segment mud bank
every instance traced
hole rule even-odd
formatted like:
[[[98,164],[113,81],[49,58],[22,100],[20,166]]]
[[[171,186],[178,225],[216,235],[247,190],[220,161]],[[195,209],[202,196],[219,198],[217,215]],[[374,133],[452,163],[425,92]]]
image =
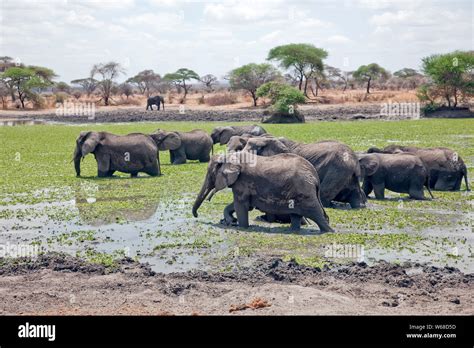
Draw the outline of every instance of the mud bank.
[[[86,115],[80,116],[75,115],[73,116],[57,115],[53,112],[39,112],[17,111],[5,112],[0,114],[0,118],[17,119],[22,119],[27,118],[33,120],[42,120],[50,122],[85,123],[122,122],[159,121],[226,121],[231,122],[246,121],[261,122],[264,114],[264,109],[256,109],[246,110],[242,109],[230,110],[210,110],[186,109],[181,113],[177,108],[173,109],[169,108],[164,111],[146,111],[141,108],[125,108],[127,109],[103,110],[96,110],[94,117]],[[301,107],[300,111],[304,116],[307,121],[324,120],[351,120],[388,118],[380,114],[381,110],[380,104],[365,104],[363,105],[323,105],[319,106],[307,105]],[[390,119],[397,119],[397,117],[391,116]]]
[[[370,267],[363,263],[353,263],[345,266],[335,265],[321,269],[302,266],[293,261],[286,262],[279,259],[270,257],[259,259],[250,266],[223,273],[210,273],[199,271],[165,274],[155,273],[145,264],[141,264],[129,259],[124,259],[111,266],[94,265],[74,257],[57,254],[47,254],[34,259],[0,260],[0,314],[34,315],[61,314],[68,315],[107,314],[203,315],[208,314],[226,314],[231,315],[260,314],[264,315],[297,314],[315,315],[322,314],[474,314],[474,301],[471,296],[474,289],[474,275],[462,273],[453,267],[439,268],[417,264],[396,265],[383,262]]]

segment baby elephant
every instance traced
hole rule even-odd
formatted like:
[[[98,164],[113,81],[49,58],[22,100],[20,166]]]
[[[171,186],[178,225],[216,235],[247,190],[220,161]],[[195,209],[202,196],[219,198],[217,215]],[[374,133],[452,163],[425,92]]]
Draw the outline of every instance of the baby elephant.
[[[411,199],[425,200],[423,187],[426,187],[432,198],[433,196],[429,187],[429,175],[428,171],[419,157],[415,155],[406,153],[388,154],[373,153],[371,154],[361,154],[359,161],[362,173],[363,183],[363,191],[367,197],[373,190],[375,194],[376,199],[384,199],[384,190],[386,189],[400,193],[408,193]]]
[[[98,177],[109,177],[113,175],[115,171],[130,173],[132,177],[136,177],[140,171],[153,176],[161,175],[158,154],[158,150],[168,150],[177,148],[180,141],[179,137],[175,134],[171,133],[164,137],[159,134],[155,133],[150,134],[134,133],[126,135],[116,135],[106,132],[98,132],[89,131],[81,132],[76,141],[76,146],[73,159],[77,176],[81,175],[80,163],[81,159],[90,153],[94,153],[98,167]]]
[[[193,216],[198,217],[197,211],[206,197],[227,187],[231,187],[233,192],[233,207],[236,213],[239,227],[249,227],[248,211],[255,208],[263,212],[274,215],[289,215],[291,219],[291,230],[299,230],[302,217],[309,218],[317,224],[322,232],[332,232],[333,230],[329,225],[329,219],[321,204],[319,180],[316,170],[308,161],[301,157],[293,154],[281,154],[269,157],[255,156],[252,160],[248,160],[248,153],[240,152],[228,156],[220,155],[214,156],[209,164],[206,178],[193,206]]]
[[[163,130],[159,130],[155,133],[157,137],[165,137],[172,133],[176,135],[179,139],[179,145],[175,148],[170,150],[170,158],[171,164],[182,164],[186,163],[186,160],[198,160],[201,162],[209,162],[211,153],[213,146],[213,142],[210,136],[204,130],[196,129],[189,132],[167,132]]]

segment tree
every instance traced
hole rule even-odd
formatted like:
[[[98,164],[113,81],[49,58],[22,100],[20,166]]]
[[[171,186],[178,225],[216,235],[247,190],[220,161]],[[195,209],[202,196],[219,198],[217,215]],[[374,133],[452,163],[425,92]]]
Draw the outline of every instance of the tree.
[[[195,80],[199,80],[199,75],[192,70],[185,68],[181,68],[173,73],[169,73],[164,76],[164,80],[168,81],[174,84],[178,89],[181,88],[184,90],[184,95],[182,99],[183,103],[188,93],[192,86],[186,83],[186,81]]]
[[[152,70],[145,70],[140,72],[136,75],[128,79],[126,82],[133,84],[137,87],[141,94],[145,94],[148,98],[154,90],[157,89],[161,81],[161,76]]]
[[[232,89],[243,89],[250,93],[252,97],[254,106],[257,106],[257,101],[258,97],[256,93],[257,89],[263,84],[274,80],[282,76],[280,74],[272,65],[264,63],[260,64],[251,63],[232,70],[229,74],[229,82]]]
[[[61,92],[69,93],[71,88],[66,82],[61,81],[61,82],[56,83],[55,86],[56,91]]]
[[[422,83],[424,76],[417,71],[417,70],[410,68],[404,68],[402,69],[397,71],[393,73],[394,76],[402,80],[402,83],[403,87],[410,89],[414,89],[416,88]]]
[[[7,108],[7,99],[10,94],[10,91],[8,87],[4,82],[0,80],[0,97],[2,104],[2,108],[5,109]]]
[[[466,98],[474,95],[474,51],[456,51],[451,53],[439,55],[432,55],[422,59],[422,69],[424,73],[432,79],[432,84],[425,86],[424,90],[429,94],[433,95],[435,100],[437,95],[443,95],[448,107],[456,107],[458,103],[459,98]]]
[[[200,77],[199,81],[204,84],[209,92],[212,92],[213,90],[213,85],[217,83],[217,77],[211,74],[208,74],[201,77]]]
[[[124,73],[125,71],[119,63],[113,61],[106,63],[100,63],[93,66],[91,73],[92,78],[96,75],[100,75],[100,79],[98,85],[101,91],[102,97],[101,99],[103,100],[105,105],[108,106],[110,97],[112,94],[112,90],[114,87],[114,81],[119,75]]]
[[[371,82],[383,78],[388,78],[389,74],[386,70],[375,63],[372,63],[368,65],[363,65],[358,68],[353,74],[354,78],[367,83],[367,94],[371,93],[370,92],[370,88]]]
[[[128,100],[129,96],[133,95],[133,88],[131,84],[125,82],[125,83],[120,84],[118,87],[119,92],[127,97]]]
[[[324,49],[318,48],[311,44],[289,44],[287,45],[277,46],[270,50],[267,60],[274,60],[279,62],[281,67],[285,69],[294,69],[295,78],[299,81],[298,87],[301,91],[303,88],[303,81],[306,80],[304,86],[304,93],[307,97],[307,89],[309,78],[317,78],[316,73],[322,73],[324,67],[323,64],[323,59],[327,58],[328,54]]]
[[[90,78],[85,78],[73,80],[72,79],[71,84],[72,84],[80,86],[87,95],[89,97],[96,89],[98,85],[99,81],[98,81],[92,77],[88,77]]]
[[[27,67],[9,67],[4,73],[0,75],[1,80],[8,86],[13,87],[14,92],[20,101],[22,108],[25,108],[25,102],[26,98],[33,99],[37,96],[36,90],[52,85],[52,79],[56,76],[53,70],[47,68],[34,66],[29,66]]]
[[[297,110],[297,105],[300,104],[305,103],[306,100],[304,94],[296,88],[280,82],[272,81],[262,85],[258,88],[256,93],[258,97],[269,97],[271,102],[273,111],[277,117],[281,116],[289,118],[294,117],[299,121],[303,123],[304,118],[300,116]]]

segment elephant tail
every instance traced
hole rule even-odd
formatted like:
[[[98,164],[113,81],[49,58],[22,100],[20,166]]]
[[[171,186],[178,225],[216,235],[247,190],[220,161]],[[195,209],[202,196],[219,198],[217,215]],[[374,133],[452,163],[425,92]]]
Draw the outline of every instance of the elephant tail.
[[[426,188],[432,199],[434,199],[434,197],[431,191],[430,186],[430,176],[429,173],[426,177],[425,182],[424,184]]]
[[[318,201],[324,214],[324,216],[328,223],[329,225],[330,221],[329,216],[327,214],[323,206],[322,202],[320,198],[320,189],[319,185],[316,185],[316,193]]]
[[[466,191],[470,191],[468,180],[467,172],[467,168],[466,165],[464,165],[463,170],[463,176],[465,181],[466,187]]]

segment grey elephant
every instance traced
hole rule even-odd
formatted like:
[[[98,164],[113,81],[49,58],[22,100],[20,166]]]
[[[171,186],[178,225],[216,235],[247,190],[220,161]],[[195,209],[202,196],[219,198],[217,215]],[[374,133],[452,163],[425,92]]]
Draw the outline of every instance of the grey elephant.
[[[366,198],[360,188],[360,167],[358,159],[353,150],[346,145],[339,142],[330,140],[307,144],[295,142],[284,138],[268,137],[257,137],[249,139],[243,151],[250,151],[259,155],[266,156],[270,156],[281,153],[294,153],[308,160],[315,168],[318,174],[321,184],[321,199],[323,206],[327,207],[331,206],[333,201],[349,203],[352,208],[360,208],[365,204]]]
[[[162,130],[157,130],[155,136],[160,139],[166,137],[171,133],[175,134],[179,139],[175,145],[178,146],[169,150],[171,164],[184,164],[188,160],[198,160],[201,162],[209,162],[211,153],[213,148],[213,143],[211,138],[204,130],[196,129],[189,132],[169,132]]]
[[[378,153],[373,153],[369,154],[363,154],[359,155],[363,181],[363,191],[367,197],[373,189],[376,199],[384,199],[384,190],[387,189],[394,192],[403,193],[408,193],[411,199],[424,200],[424,187],[426,187],[432,199],[433,197],[429,187],[429,173],[421,159],[416,155],[409,153],[386,154]]]
[[[193,216],[198,217],[197,211],[206,197],[215,193],[227,187],[231,187],[233,194],[233,209],[236,213],[239,227],[249,227],[248,211],[256,207],[260,211],[274,215],[289,215],[291,219],[291,230],[299,230],[302,217],[309,218],[317,224],[322,232],[329,232],[333,231],[329,224],[329,219],[320,201],[320,189],[318,176],[313,166],[307,161],[299,156],[291,154],[282,154],[270,157],[254,156],[254,161],[246,161],[239,158],[235,159],[222,155],[213,156],[209,165],[205,180],[193,206]],[[231,155],[240,157],[242,152]]]
[[[431,189],[442,191],[456,191],[460,190],[463,177],[464,177],[467,192],[470,191],[467,174],[467,168],[461,157],[454,151],[448,148],[443,147],[427,148],[421,148],[412,146],[390,145],[383,149],[373,148],[368,149],[367,153],[396,153],[403,152],[416,154],[422,160],[429,171],[430,179],[429,185]]]
[[[161,175],[158,150],[168,150],[177,148],[180,143],[179,137],[175,134],[171,133],[164,137],[157,133],[148,134],[134,133],[126,135],[117,135],[106,132],[83,131],[76,140],[76,145],[73,158],[77,177],[81,174],[80,162],[88,153],[93,153],[97,161],[99,177],[109,177],[113,175],[115,171],[130,173],[132,177],[136,177],[140,171],[153,176]]]
[[[153,105],[157,105],[157,110],[160,110],[160,104],[164,105],[163,106],[163,112],[165,109],[164,99],[163,97],[158,95],[159,96],[149,97],[147,100],[147,105],[146,110],[150,109],[153,110]]]
[[[249,125],[247,126],[222,126],[214,128],[211,134],[212,139],[214,144],[220,143],[220,145],[224,145],[228,143],[228,142],[232,136],[248,134],[248,135],[257,136],[262,135],[267,133],[263,127],[256,125]]]

